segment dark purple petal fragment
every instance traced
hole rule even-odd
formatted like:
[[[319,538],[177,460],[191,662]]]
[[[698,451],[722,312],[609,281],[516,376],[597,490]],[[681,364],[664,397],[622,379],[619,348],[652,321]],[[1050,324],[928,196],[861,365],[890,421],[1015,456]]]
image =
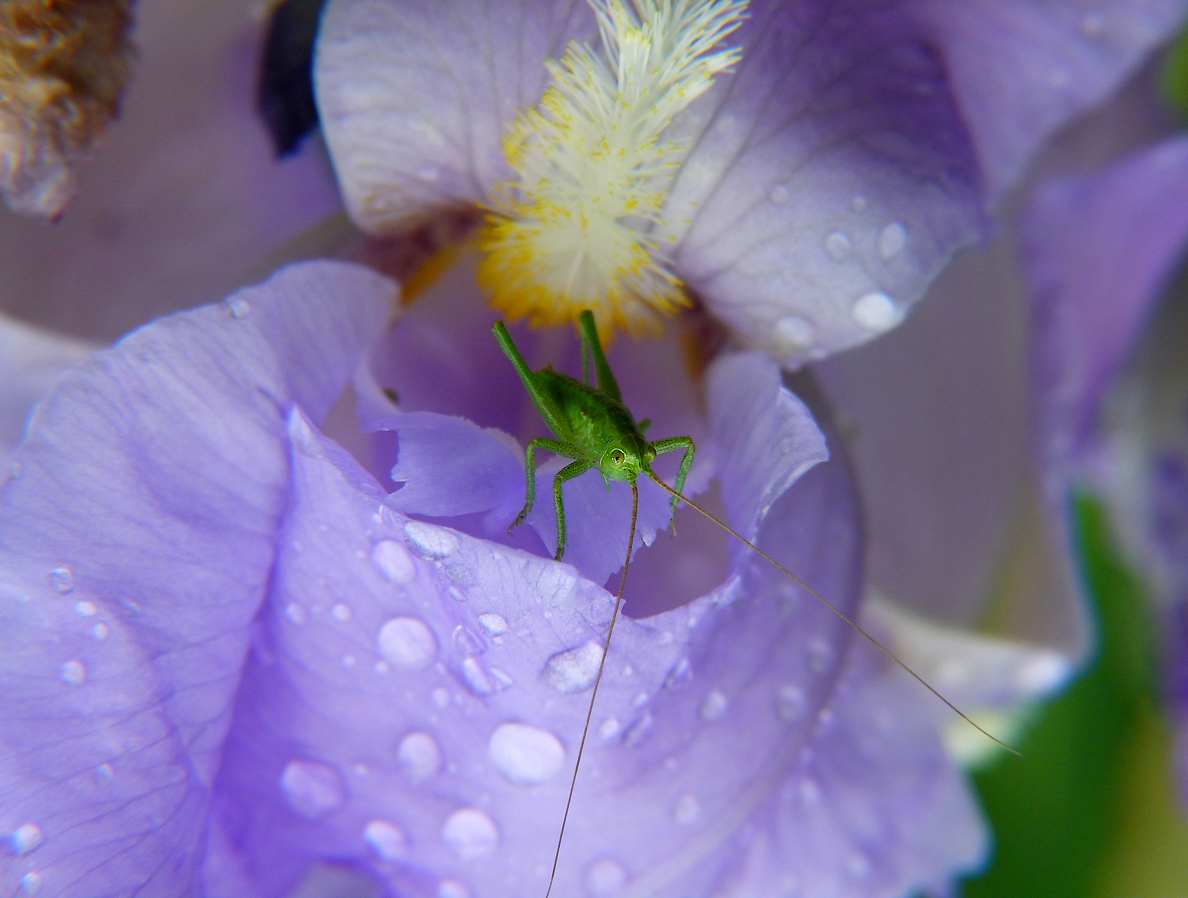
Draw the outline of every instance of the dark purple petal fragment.
[[[367,270],[335,263],[308,263],[283,270],[266,283],[211,306],[157,321],[71,369],[38,408],[17,458],[22,468],[0,491],[0,716],[8,723],[0,740],[0,832],[20,835],[17,856],[4,862],[5,889],[34,882],[53,896],[180,895],[198,890],[209,798],[249,636],[249,626],[270,579],[278,523],[286,501],[285,409],[296,402],[320,419],[351,375],[391,299],[392,283]]]

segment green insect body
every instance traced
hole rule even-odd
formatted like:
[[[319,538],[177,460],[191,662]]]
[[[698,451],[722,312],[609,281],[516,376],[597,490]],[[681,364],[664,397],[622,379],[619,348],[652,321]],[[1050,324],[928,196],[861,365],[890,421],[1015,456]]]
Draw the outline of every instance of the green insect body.
[[[496,322],[492,332],[514,366],[540,414],[557,439],[535,438],[526,447],[526,503],[508,531],[522,524],[534,504],[536,488],[534,454],[538,448],[572,460],[554,476],[553,491],[558,533],[555,559],[562,559],[566,544],[566,525],[562,494],[562,483],[597,467],[609,490],[611,481],[625,481],[634,484],[639,473],[657,479],[649,464],[661,453],[684,450],[673,489],[680,494],[695,452],[694,441],[688,436],[671,437],[649,442],[644,435],[649,423],[646,419],[638,422],[622,401],[620,390],[603,353],[592,312],[586,310],[579,316],[584,374],[589,381],[589,361],[593,361],[596,387],[549,368],[533,372],[520,354],[502,321]],[[674,512],[679,499],[673,495],[671,507]]]

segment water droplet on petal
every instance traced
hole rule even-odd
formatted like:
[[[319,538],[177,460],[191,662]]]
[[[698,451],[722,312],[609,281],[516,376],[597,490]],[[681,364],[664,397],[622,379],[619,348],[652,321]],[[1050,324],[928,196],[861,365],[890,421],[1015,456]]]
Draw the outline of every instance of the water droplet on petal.
[[[462,625],[457,625],[454,630],[451,639],[455,651],[464,657],[480,654],[486,652],[486,645],[483,639],[468,628]]]
[[[251,309],[250,304],[247,300],[239,296],[232,296],[225,299],[224,303],[228,316],[234,319],[240,319],[244,318],[249,314]]]
[[[408,551],[403,545],[393,540],[384,540],[376,545],[372,552],[372,560],[389,581],[399,584],[406,584],[412,581],[416,575],[415,563]]]
[[[599,735],[605,742],[615,737],[621,731],[621,725],[617,718],[611,717],[603,721],[599,728]]]
[[[398,617],[389,620],[381,627],[378,636],[378,646],[383,657],[398,669],[406,671],[417,671],[426,668],[435,660],[437,652],[437,641],[429,627],[419,619],[408,617]]]
[[[398,860],[407,853],[409,846],[409,840],[403,829],[390,821],[382,819],[373,819],[366,824],[363,831],[363,838],[368,843],[378,856],[385,860]]]
[[[305,623],[307,619],[307,613],[304,607],[296,603],[288,603],[285,609],[285,613],[288,619],[295,625],[301,625]]]
[[[495,690],[481,663],[475,657],[468,657],[461,664],[461,674],[470,691],[475,695],[480,697],[492,694]]]
[[[104,763],[95,768],[95,777],[98,784],[103,785],[112,781],[115,774],[112,765],[108,763]]]
[[[564,759],[564,747],[553,733],[522,723],[504,723],[497,727],[490,738],[488,746],[488,757],[494,767],[511,783],[526,786],[539,785],[555,774],[560,768]]]
[[[774,186],[769,193],[769,198],[770,202],[776,205],[781,205],[787,202],[790,197],[790,191],[786,184],[781,183]]]
[[[496,692],[500,692],[505,690],[514,686],[514,681],[507,673],[500,669],[495,667],[490,667],[489,672],[493,687]]]
[[[894,221],[884,227],[881,232],[878,241],[879,253],[883,260],[890,260],[903,251],[906,244],[907,234],[905,227],[899,221]]]
[[[470,898],[471,894],[469,889],[462,883],[456,880],[443,880],[439,885],[436,894],[436,898]]]
[[[441,709],[447,708],[450,703],[450,693],[444,687],[436,687],[431,694],[431,699],[435,706]]]
[[[20,878],[20,894],[29,898],[36,895],[40,892],[42,884],[42,877],[37,871],[30,871]]]
[[[109,627],[104,623],[100,622],[93,625],[91,632],[94,639],[102,641],[106,639],[109,634]]]
[[[455,552],[460,543],[458,537],[450,531],[442,527],[411,520],[404,525],[405,537],[415,551],[419,552],[422,556],[436,558],[444,558]]]
[[[718,719],[727,710],[728,704],[727,697],[721,692],[717,690],[712,690],[705,697],[701,705],[699,714],[702,720],[708,722]]]
[[[9,466],[9,477],[13,480],[19,479],[23,473],[23,467],[19,461],[13,460]]]
[[[83,684],[86,678],[86,669],[84,664],[79,660],[71,660],[62,664],[60,670],[60,678],[64,684],[75,686]]]
[[[97,608],[94,603],[87,601],[80,601],[75,603],[74,608],[75,612],[81,616],[89,617],[90,616],[94,616],[97,612]]]
[[[409,777],[415,781],[425,780],[437,773],[441,764],[441,753],[436,740],[428,733],[418,731],[407,734],[402,740],[397,751],[397,759]]]
[[[53,569],[49,575],[49,582],[53,590],[60,594],[67,594],[75,589],[73,571],[68,567],[64,566]]]
[[[337,620],[341,622],[346,622],[350,620],[352,615],[350,607],[343,603],[338,603],[333,606],[331,612],[332,616]]]
[[[676,823],[686,825],[693,823],[700,816],[701,810],[700,804],[697,798],[689,793],[679,798],[673,808],[673,817]]]
[[[545,663],[541,676],[544,682],[563,693],[570,694],[580,692],[592,686],[596,678],[602,658],[602,646],[592,642],[588,642],[578,647],[553,655]]]
[[[30,822],[18,827],[8,838],[11,852],[17,856],[30,853],[40,846],[44,839],[42,829],[35,823]]]
[[[777,690],[775,701],[775,710],[777,715],[781,720],[788,721],[795,720],[803,713],[805,705],[805,699],[803,691],[794,685],[784,685]]]
[[[585,877],[585,884],[590,895],[600,898],[604,896],[612,896],[622,891],[627,881],[627,873],[621,864],[612,858],[603,858],[590,865],[587,869]]]
[[[345,783],[336,769],[324,763],[302,760],[293,760],[285,766],[280,779],[280,784],[288,804],[295,812],[309,819],[316,819],[342,807],[346,801]]]
[[[645,712],[630,725],[626,731],[623,738],[625,743],[631,747],[636,747],[642,743],[652,728],[654,721],[652,714],[649,712]]]
[[[826,236],[824,244],[827,253],[834,260],[839,262],[844,260],[849,257],[852,246],[850,238],[844,233],[839,231],[833,231]]]
[[[499,833],[495,823],[487,813],[476,808],[466,807],[455,811],[446,819],[441,832],[441,837],[459,859],[466,861],[487,857],[495,853],[499,843]]]
[[[811,347],[815,337],[816,330],[810,322],[798,315],[787,315],[777,320],[773,327],[773,337],[776,348],[782,352],[797,352]]]
[[[478,620],[480,625],[486,632],[492,636],[500,636],[507,632],[508,626],[506,619],[498,613],[484,613],[479,616]]]
[[[886,331],[898,324],[902,318],[902,313],[891,298],[885,293],[875,290],[860,297],[854,303],[851,310],[852,316],[857,323],[866,328],[873,331]]]

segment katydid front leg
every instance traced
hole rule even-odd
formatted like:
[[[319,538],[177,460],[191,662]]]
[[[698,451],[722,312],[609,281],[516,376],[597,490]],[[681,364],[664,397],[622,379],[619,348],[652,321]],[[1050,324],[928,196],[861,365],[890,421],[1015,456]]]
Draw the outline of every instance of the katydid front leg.
[[[577,448],[563,442],[546,438],[534,438],[527,444],[525,457],[526,477],[526,501],[521,511],[508,529],[509,536],[514,529],[522,524],[534,504],[535,492],[535,476],[534,451],[539,448],[560,456],[575,459],[581,457],[582,453]]]
[[[675,491],[679,493],[683,492],[685,480],[692,463],[695,449],[693,440],[687,436],[678,436],[657,440],[650,444],[657,455],[684,448],[684,454],[680,463],[675,483]],[[679,498],[674,495],[671,501],[671,508],[673,515],[670,531],[674,537],[676,533],[675,520],[675,513]],[[649,468],[648,472],[652,477],[656,476]]]
[[[567,540],[566,527],[562,495],[562,484],[566,481],[581,475],[594,466],[595,462],[585,458],[580,458],[563,467],[554,477],[554,496],[557,522],[558,536],[557,547],[554,558],[558,561],[562,560]]]

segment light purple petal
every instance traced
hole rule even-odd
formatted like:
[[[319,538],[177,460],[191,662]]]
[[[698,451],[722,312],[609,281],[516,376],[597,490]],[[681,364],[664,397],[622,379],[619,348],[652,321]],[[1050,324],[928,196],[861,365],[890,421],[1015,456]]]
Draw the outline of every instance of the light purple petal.
[[[1033,299],[1034,346],[1032,364],[1037,407],[1037,431],[1050,488],[1060,492],[1073,464],[1093,433],[1103,396],[1122,366],[1161,291],[1179,262],[1188,239],[1188,138],[1179,137],[1124,159],[1100,175],[1051,180],[1041,187],[1028,211],[1023,238]]]
[[[270,580],[278,521],[286,502],[285,409],[295,402],[320,419],[347,382],[391,298],[392,283],[367,270],[335,263],[311,263],[286,269],[261,286],[242,291],[221,304],[160,320],[73,368],[38,408],[18,457],[22,472],[0,490],[0,715],[9,723],[0,739],[0,832],[22,834],[18,857],[5,859],[6,888],[36,874],[46,895],[181,895],[197,890],[209,799],[254,614]]]
[[[1185,0],[1065,0],[1045,3],[1032,0],[914,0],[908,6],[923,28],[939,42],[952,90],[974,141],[983,183],[991,203],[1020,175],[1038,146],[1065,123],[1107,97],[1157,45],[1169,38],[1188,10]]]
[[[478,7],[466,0],[332,0],[324,14],[316,48],[315,86],[321,120],[347,207],[353,219],[368,232],[384,233],[442,207],[473,204],[486,196],[493,183],[511,174],[499,147],[503,129],[521,107],[537,102],[546,84],[545,59],[559,56],[577,29],[589,34],[595,20],[585,0],[497,0]]]
[[[340,209],[333,178],[317,140],[292,159],[276,161],[267,133],[256,112],[254,92],[264,21],[255,7],[240,0],[179,0],[138,6],[134,39],[139,53],[120,114],[92,159],[78,170],[79,194],[53,228],[12,215],[0,215],[0,307],[23,318],[62,331],[110,341],[156,316],[196,304],[215,301],[252,279],[262,279],[274,266],[260,269],[261,256]]]

